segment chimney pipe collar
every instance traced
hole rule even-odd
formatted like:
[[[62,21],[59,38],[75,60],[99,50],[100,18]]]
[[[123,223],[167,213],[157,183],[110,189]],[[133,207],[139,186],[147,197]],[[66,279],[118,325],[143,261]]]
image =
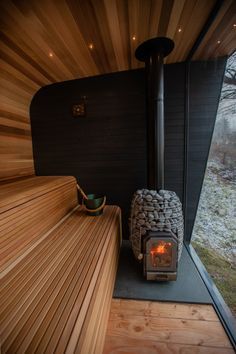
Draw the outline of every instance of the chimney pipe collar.
[[[174,43],[170,38],[164,37],[155,37],[157,38],[152,38],[146,41],[139,45],[135,52],[135,56],[138,60],[146,62],[144,61],[154,54],[158,54],[162,53],[164,57],[171,53],[174,48]]]

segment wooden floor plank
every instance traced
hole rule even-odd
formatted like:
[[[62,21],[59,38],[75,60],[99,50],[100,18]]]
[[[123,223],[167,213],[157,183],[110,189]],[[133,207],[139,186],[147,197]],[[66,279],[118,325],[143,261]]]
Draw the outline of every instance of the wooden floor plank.
[[[236,352],[231,348],[223,348],[200,346],[188,345],[175,343],[161,342],[153,340],[149,340],[126,338],[120,337],[107,335],[103,352],[103,354],[233,354]]]
[[[154,340],[167,341],[172,343],[189,344],[218,347],[232,347],[223,329],[222,325],[218,322],[210,322],[205,321],[187,320],[171,318],[154,318],[146,316],[118,315],[111,314],[109,321],[109,325],[108,334],[137,339],[143,338],[145,340]]]
[[[125,313],[126,315],[147,316],[151,317],[174,318],[209,321],[219,321],[218,317],[211,305],[191,304],[163,302],[146,301],[123,299],[113,299],[111,310],[111,313],[116,314]]]
[[[207,354],[233,354],[234,350],[214,309],[211,305],[198,304],[184,304],[135,300],[117,299],[113,299],[108,324],[103,354],[127,354],[131,353],[140,354],[171,354],[188,354],[192,353]]]

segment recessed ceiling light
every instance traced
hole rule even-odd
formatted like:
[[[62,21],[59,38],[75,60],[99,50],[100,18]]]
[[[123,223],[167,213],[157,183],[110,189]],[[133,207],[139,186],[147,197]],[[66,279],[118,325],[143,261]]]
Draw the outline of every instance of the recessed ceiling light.
[[[53,53],[51,51],[49,54],[49,57],[53,57]]]
[[[94,46],[91,42],[89,45],[89,49],[93,50],[92,49],[94,48]]]
[[[236,28],[236,24],[233,24],[233,27]]]
[[[218,39],[217,44],[220,44],[222,42],[219,40]]]
[[[136,38],[135,34],[132,38],[133,42],[134,40],[135,42]]]
[[[178,32],[182,32],[182,28],[178,28]]]

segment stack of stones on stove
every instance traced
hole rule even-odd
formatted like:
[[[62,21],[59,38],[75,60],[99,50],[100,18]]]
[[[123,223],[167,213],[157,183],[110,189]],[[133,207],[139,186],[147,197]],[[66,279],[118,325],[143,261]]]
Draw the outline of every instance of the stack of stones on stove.
[[[161,231],[172,232],[178,240],[178,260],[179,260],[182,252],[183,242],[183,216],[181,203],[175,192],[166,190],[161,190],[158,192],[154,190],[143,189],[136,191],[133,197],[131,205],[130,232],[130,239],[135,257],[139,260],[143,259],[142,248],[142,241],[148,231]]]

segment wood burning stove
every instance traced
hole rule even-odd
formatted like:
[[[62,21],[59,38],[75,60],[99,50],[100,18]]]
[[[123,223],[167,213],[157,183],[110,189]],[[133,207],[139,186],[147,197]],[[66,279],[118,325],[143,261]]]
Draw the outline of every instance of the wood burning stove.
[[[135,54],[137,59],[145,62],[146,70],[147,92],[147,128],[148,138],[147,161],[148,189],[140,189],[134,194],[131,206],[130,231],[130,238],[134,254],[137,259],[143,261],[143,266],[144,274],[147,280],[156,280],[161,281],[176,280],[177,276],[177,266],[182,252],[183,236],[183,218],[181,202],[175,192],[164,190],[164,80],[163,59],[174,49],[174,43],[170,38],[160,37],[148,40],[141,44],[136,50]]]
[[[158,192],[154,190],[143,189],[135,192],[131,205],[130,232],[130,239],[134,255],[139,261],[143,260],[144,277],[148,280],[176,280],[177,274],[177,266],[181,256],[183,244],[183,216],[181,203],[176,193],[172,191],[162,190]]]

